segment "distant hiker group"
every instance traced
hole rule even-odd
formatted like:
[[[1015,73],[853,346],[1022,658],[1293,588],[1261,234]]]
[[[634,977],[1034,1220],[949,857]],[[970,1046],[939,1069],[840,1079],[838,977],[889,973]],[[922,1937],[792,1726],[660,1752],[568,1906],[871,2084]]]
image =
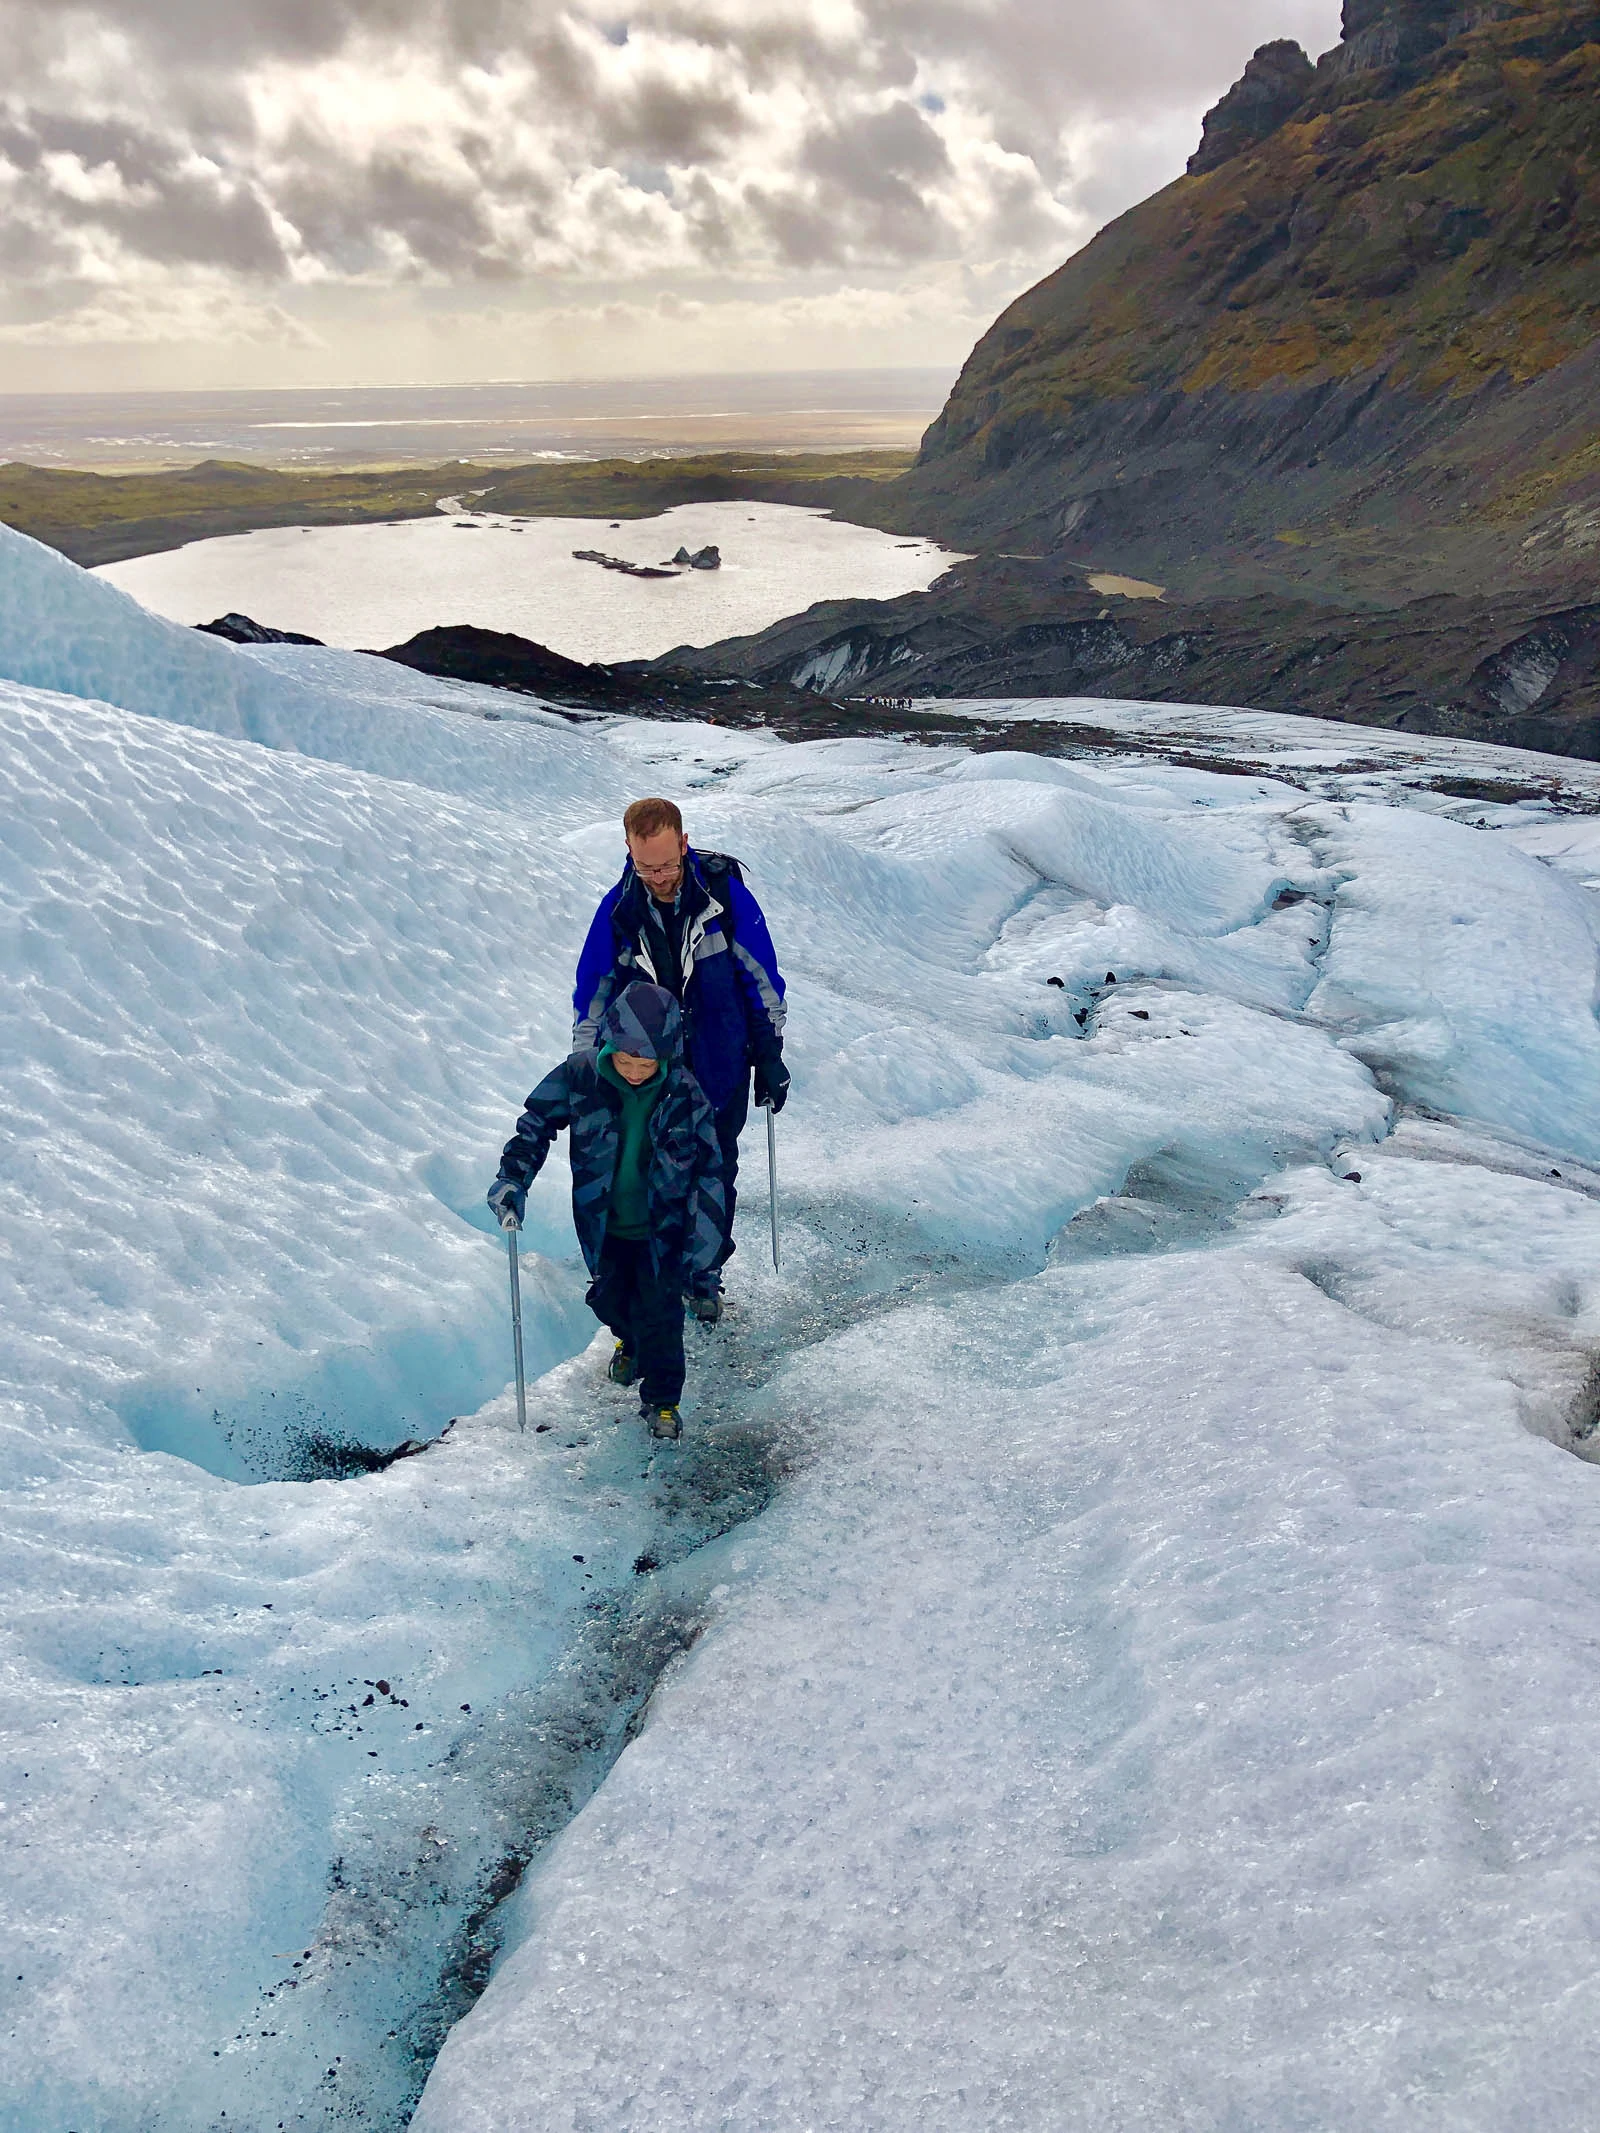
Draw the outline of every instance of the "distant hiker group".
[[[520,1229],[529,1190],[559,1130],[570,1130],[574,1223],[591,1282],[586,1300],[617,1341],[609,1369],[614,1383],[639,1385],[642,1412],[653,1435],[673,1439],[681,1433],[685,1303],[703,1323],[715,1324],[722,1312],[722,1269],[732,1254],[739,1139],[751,1103],[781,1111],[790,1084],[782,1053],[786,994],[766,922],[735,858],[690,847],[678,808],[666,799],[634,801],[623,816],[628,858],[619,881],[602,897],[580,956],[575,983],[573,1052],[529,1095],[487,1201],[504,1228]]]

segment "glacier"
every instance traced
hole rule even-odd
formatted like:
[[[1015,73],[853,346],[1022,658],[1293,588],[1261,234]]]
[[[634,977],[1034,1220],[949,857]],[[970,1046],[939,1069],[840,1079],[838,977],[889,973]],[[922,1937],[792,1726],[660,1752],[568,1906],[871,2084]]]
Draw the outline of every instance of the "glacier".
[[[1581,764],[1244,712],[1095,704],[1130,745],[1048,757],[566,716],[331,649],[230,646],[184,630],[0,528],[0,859],[6,1136],[0,1162],[0,1514],[4,1520],[4,2133],[190,2133],[225,2128],[672,2129],[1587,2127],[1598,2056],[1581,2021],[1596,1956],[1600,1879],[1583,1809],[1600,1742],[1594,1684],[1600,1531],[1600,772]],[[575,945],[620,856],[620,809],[647,789],[679,799],[698,838],[744,856],[791,978],[794,1097],[779,1125],[785,1257],[773,1270],[752,1192],[724,1327],[692,1330],[684,1445],[651,1453],[592,1336],[558,1161],[537,1187],[524,1242],[531,1427],[514,1427],[502,1252],[480,1199],[523,1093],[566,1046]]]

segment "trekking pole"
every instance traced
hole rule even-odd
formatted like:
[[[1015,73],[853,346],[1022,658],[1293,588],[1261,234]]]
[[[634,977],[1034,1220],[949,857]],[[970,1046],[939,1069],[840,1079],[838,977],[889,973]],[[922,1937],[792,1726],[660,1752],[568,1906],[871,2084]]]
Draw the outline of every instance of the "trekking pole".
[[[519,1432],[526,1432],[526,1407],[522,1323],[517,1235],[518,1227],[515,1216],[501,1220],[508,1240],[511,1305],[518,1422]]]
[[[772,1260],[775,1272],[779,1269],[779,1244],[775,1131],[775,1112],[770,1103],[763,1107],[766,1113]]]

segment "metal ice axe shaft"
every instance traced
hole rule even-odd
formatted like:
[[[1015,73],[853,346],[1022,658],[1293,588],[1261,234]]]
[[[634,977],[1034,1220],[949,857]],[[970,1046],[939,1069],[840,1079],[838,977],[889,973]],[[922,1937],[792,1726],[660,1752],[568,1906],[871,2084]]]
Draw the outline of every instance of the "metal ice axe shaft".
[[[526,1400],[517,1232],[518,1226],[514,1216],[503,1218],[502,1225],[507,1236],[518,1422],[519,1432],[526,1432]]]
[[[762,1106],[766,1114],[772,1261],[776,1272],[779,1268],[779,1244],[775,1131],[775,1112],[770,1102]]]

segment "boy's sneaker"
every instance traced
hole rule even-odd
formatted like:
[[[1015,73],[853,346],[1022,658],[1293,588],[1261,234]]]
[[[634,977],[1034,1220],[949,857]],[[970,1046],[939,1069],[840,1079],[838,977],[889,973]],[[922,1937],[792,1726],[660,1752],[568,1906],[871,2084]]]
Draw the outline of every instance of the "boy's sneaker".
[[[610,1381],[617,1385],[625,1387],[633,1383],[636,1373],[636,1368],[633,1358],[627,1353],[623,1343],[618,1340],[608,1367],[607,1374]]]
[[[647,1405],[641,1411],[653,1438],[675,1440],[681,1436],[682,1428],[680,1412],[676,1405]]]

